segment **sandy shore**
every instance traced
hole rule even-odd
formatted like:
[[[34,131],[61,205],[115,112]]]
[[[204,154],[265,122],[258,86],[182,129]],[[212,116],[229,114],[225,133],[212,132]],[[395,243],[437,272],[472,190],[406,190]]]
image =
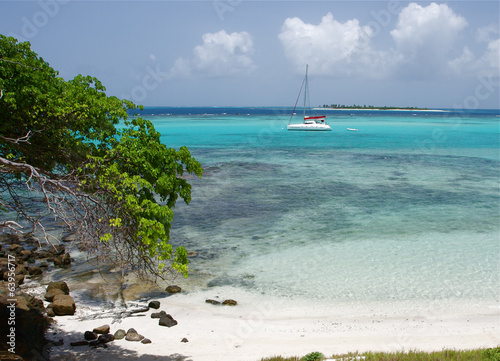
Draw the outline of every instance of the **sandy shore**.
[[[159,326],[157,320],[149,316],[154,310],[117,320],[109,317],[109,310],[77,304],[77,313],[73,316],[56,317],[57,323],[49,334],[54,340],[63,339],[64,345],[51,349],[52,360],[131,360],[256,361],[273,355],[302,356],[310,352],[319,351],[327,356],[352,351],[375,351],[463,349],[486,347],[494,347],[500,344],[500,309],[495,303],[473,304],[468,305],[433,302],[392,302],[388,304],[367,303],[353,304],[331,304],[308,301],[288,301],[247,293],[226,287],[154,299],[161,302],[160,310],[170,313],[179,324],[170,328]],[[153,342],[148,344],[119,340],[109,343],[107,349],[94,349],[87,346],[71,347],[70,342],[81,340],[85,331],[104,324],[110,324],[112,334],[117,330],[133,328]],[[208,298],[222,300],[229,298],[238,300],[238,306],[215,306],[204,302]],[[189,342],[180,342],[185,337]]]

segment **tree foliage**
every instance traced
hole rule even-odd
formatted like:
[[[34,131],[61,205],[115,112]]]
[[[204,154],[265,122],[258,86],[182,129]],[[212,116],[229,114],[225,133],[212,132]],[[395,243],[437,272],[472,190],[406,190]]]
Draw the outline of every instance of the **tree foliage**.
[[[191,199],[191,187],[184,177],[187,172],[202,177],[202,167],[184,146],[175,151],[161,143],[160,136],[150,121],[137,117],[128,118],[128,111],[139,108],[129,101],[106,95],[104,86],[94,77],[80,75],[67,82],[40,57],[32,51],[28,42],[19,43],[14,39],[0,35],[0,230],[18,233],[42,231],[48,241],[44,226],[47,217],[54,217],[77,234],[91,255],[114,262],[140,272],[150,272],[162,277],[172,270],[187,274],[187,252],[182,246],[174,250],[169,241],[169,232],[173,217],[173,209],[179,196],[188,204]],[[43,208],[33,201],[37,196],[42,200]]]

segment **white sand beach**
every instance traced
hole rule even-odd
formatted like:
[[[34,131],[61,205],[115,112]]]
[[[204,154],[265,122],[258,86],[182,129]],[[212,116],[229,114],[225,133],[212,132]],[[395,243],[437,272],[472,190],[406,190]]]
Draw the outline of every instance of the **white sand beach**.
[[[111,311],[78,304],[76,315],[55,317],[57,323],[48,335],[54,340],[63,339],[65,345],[52,348],[51,355],[53,360],[112,360],[259,361],[262,357],[279,356],[301,356],[317,350],[328,356],[353,351],[376,351],[464,349],[487,347],[495,347],[500,344],[500,308],[493,303],[463,305],[446,302],[392,302],[388,304],[339,304],[334,307],[325,303],[310,301],[288,301],[250,294],[227,287],[221,287],[192,293],[182,293],[159,299],[161,306],[159,310],[151,309],[147,312],[124,318],[118,322],[110,317],[99,317]],[[110,324],[112,334],[119,329],[133,328],[153,342],[149,344],[119,340],[108,343],[106,349],[85,346],[71,347],[70,342],[82,340],[84,332],[105,324]],[[169,328],[158,325],[158,319],[151,319],[150,314],[163,310],[178,321],[178,325]],[[205,299],[215,299],[221,301],[228,298],[238,300],[238,306],[219,306],[206,303]],[[185,337],[189,342],[180,342]],[[89,315],[97,318],[88,320]]]

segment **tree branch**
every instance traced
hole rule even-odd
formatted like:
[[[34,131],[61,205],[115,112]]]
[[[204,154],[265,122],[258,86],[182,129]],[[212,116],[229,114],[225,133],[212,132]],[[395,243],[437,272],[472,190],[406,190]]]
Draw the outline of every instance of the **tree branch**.
[[[12,230],[17,231],[20,229],[24,229],[24,227],[23,227],[16,222],[14,221],[3,221],[5,222],[0,222],[0,229],[7,228]]]
[[[25,64],[18,62],[2,58],[0,58],[0,63],[1,61],[5,62],[22,66],[22,67],[29,68],[35,70],[40,68],[29,66]]]
[[[13,144],[24,143],[32,144],[29,141],[29,140],[33,134],[32,131],[29,131],[24,137],[16,138],[11,138],[5,137],[0,135],[0,139]],[[37,132],[41,132],[39,131],[34,131]],[[0,97],[1,99],[1,95]]]
[[[44,188],[46,184],[51,186],[58,190],[71,194],[75,194],[74,189],[65,186],[61,180],[48,178],[48,177],[39,173],[43,172],[37,168],[25,163],[14,162],[0,156],[0,173],[23,173],[28,176],[27,185],[33,179]]]

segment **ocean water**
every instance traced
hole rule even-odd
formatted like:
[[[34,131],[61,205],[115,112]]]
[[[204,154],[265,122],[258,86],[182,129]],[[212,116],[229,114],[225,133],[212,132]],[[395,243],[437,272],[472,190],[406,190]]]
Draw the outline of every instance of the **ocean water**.
[[[500,120],[499,111],[486,110],[462,111],[384,111],[326,110],[332,132],[288,132],[286,128],[291,110],[287,108],[146,108],[141,115],[151,120],[169,147],[187,146],[204,168],[203,179],[192,178],[192,202],[187,206],[178,201],[171,236],[174,245],[183,245],[197,255],[191,258],[190,282],[201,289],[231,287],[253,293],[292,299],[312,299],[328,302],[449,301],[498,304],[500,300]]]

